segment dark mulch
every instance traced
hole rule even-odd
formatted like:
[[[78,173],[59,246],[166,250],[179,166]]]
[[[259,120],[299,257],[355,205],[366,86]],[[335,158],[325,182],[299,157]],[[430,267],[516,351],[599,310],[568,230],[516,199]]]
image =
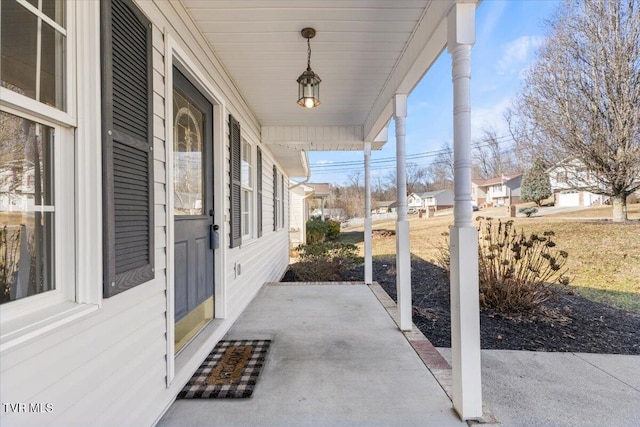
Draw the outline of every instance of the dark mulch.
[[[570,293],[563,289],[554,289],[554,297],[545,306],[546,315],[536,315],[527,317],[507,316],[481,308],[481,345],[483,349],[495,349],[626,354],[640,354],[640,315],[601,304]],[[415,324],[436,347],[450,347],[450,305],[448,277],[442,268],[415,257],[412,261],[412,273],[413,319]],[[392,298],[396,300],[395,277],[395,258],[375,258],[373,264],[374,280],[378,282]],[[363,281],[363,268],[359,267],[344,274],[344,281]]]

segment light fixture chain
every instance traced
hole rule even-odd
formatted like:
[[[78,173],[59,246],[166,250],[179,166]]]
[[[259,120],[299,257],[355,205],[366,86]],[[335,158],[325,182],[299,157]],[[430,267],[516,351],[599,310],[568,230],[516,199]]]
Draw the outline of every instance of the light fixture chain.
[[[308,50],[308,67],[309,71],[311,69],[310,64],[311,51],[310,42],[310,38],[307,38]]]

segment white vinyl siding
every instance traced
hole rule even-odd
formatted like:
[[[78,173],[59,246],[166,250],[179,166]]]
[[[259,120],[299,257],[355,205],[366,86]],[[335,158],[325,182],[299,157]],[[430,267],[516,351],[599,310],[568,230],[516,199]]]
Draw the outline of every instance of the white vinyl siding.
[[[260,144],[260,127],[232,81],[210,51],[202,34],[195,29],[181,3],[158,1],[135,2],[152,23],[153,57],[154,211],[155,279],[102,301],[99,309],[62,327],[53,329],[47,334],[9,349],[0,355],[0,394],[5,402],[51,402],[54,409],[51,414],[2,414],[1,425],[128,426],[149,426],[158,419],[202,360],[264,284],[281,278],[288,265],[288,229],[272,230],[272,166],[276,162],[267,147],[263,145],[263,237],[229,250],[228,243],[229,191],[228,113],[240,121],[243,133],[256,146]],[[199,70],[201,80],[220,100],[214,134],[214,177],[216,177],[217,223],[220,227],[220,254],[216,259],[216,275],[222,275],[215,290],[222,289],[223,310],[219,310],[216,299],[216,316],[222,315],[202,334],[175,359],[175,375],[167,387],[168,364],[175,356],[167,353],[167,308],[168,280],[166,270],[170,250],[167,246],[168,213],[166,207],[168,180],[167,176],[165,134],[165,93],[173,86],[165,78],[165,45],[172,39],[186,54],[186,59]],[[81,14],[83,32],[99,27],[99,14],[94,2],[76,2],[94,9],[93,13]],[[84,112],[78,123],[77,135],[85,135],[88,124],[84,116],[100,111],[93,109]],[[78,36],[78,42],[88,43],[84,33]],[[95,70],[78,69],[85,74],[97,74]],[[102,289],[96,278],[90,286]],[[242,267],[238,276],[233,267],[238,264]],[[166,29],[171,38],[165,37],[160,29]],[[289,198],[285,189],[285,213]],[[99,144],[97,137],[90,143]],[[85,241],[81,247],[90,248]]]
[[[293,188],[288,192],[289,196],[289,223],[290,245],[293,247],[305,243],[305,239],[307,212],[307,204],[305,198],[305,191],[303,186],[300,186]]]
[[[164,48],[160,30],[153,26],[154,70],[159,76],[154,82],[154,129],[155,279],[103,301],[100,309],[74,322],[52,330],[45,335],[3,352],[0,361],[0,394],[5,402],[35,402],[52,403],[52,413],[22,414],[3,413],[0,424],[16,426],[29,425],[55,425],[78,426],[83,425],[124,426],[150,425],[162,410],[154,399],[166,389],[166,321],[165,228],[166,222],[165,199],[165,181],[164,108],[157,107],[164,102],[164,66],[162,61]],[[79,120],[78,128],[81,132],[85,123]],[[79,140],[78,144],[100,142]],[[99,26],[96,14],[94,26]],[[102,283],[95,283],[96,287],[102,288]]]

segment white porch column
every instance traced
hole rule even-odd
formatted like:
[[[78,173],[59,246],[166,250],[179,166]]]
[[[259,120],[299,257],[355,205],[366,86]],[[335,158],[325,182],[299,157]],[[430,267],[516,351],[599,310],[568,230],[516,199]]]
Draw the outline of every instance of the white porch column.
[[[364,278],[365,284],[371,284],[373,280],[372,275],[372,229],[371,206],[371,183],[370,170],[371,148],[371,142],[364,142],[364,172],[365,192],[364,235],[364,253],[365,257],[364,274]]]
[[[321,221],[325,222],[325,199],[323,196],[321,199]]]
[[[410,253],[409,223],[407,219],[407,199],[405,139],[406,133],[405,126],[407,111],[407,94],[396,94],[393,99],[396,139],[397,181],[397,192],[398,210],[396,226],[396,274],[397,302],[400,328],[404,332],[412,329],[412,307],[411,284]]]
[[[467,3],[456,3],[448,17],[448,50],[452,57],[452,73],[454,100],[453,106],[454,120],[454,225],[450,228],[451,270],[450,278],[451,292],[451,321],[453,396],[453,406],[463,420],[482,417],[479,302],[478,261],[478,233],[472,222],[471,134],[470,82],[471,58],[471,48],[475,41],[475,5]]]

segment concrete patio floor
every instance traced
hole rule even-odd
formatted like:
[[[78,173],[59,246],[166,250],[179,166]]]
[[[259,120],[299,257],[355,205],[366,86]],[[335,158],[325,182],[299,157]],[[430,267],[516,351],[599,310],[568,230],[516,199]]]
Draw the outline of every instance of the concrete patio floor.
[[[224,338],[227,339],[272,339],[271,348],[252,397],[248,399],[200,399],[176,401],[160,421],[157,426],[280,426],[466,426],[455,413],[448,397],[369,287],[365,285],[284,285],[265,285]]]

